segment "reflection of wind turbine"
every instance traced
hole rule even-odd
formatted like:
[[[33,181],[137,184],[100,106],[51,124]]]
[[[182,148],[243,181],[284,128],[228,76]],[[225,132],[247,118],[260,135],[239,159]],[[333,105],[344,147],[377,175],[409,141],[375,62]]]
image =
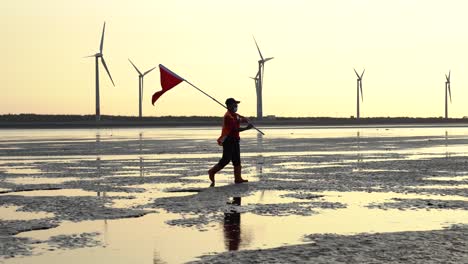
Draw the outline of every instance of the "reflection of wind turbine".
[[[96,134],[96,138],[97,156],[97,160],[96,158],[97,166],[97,176],[99,183],[98,182],[99,186],[101,182],[101,157],[100,159],[101,153],[101,136],[99,132],[97,133]],[[104,245],[108,246],[108,225],[107,218],[104,218],[104,230],[103,234],[104,240]],[[101,193],[98,189],[97,196],[100,197],[101,195]],[[106,192],[103,192],[101,196],[106,197]]]
[[[448,132],[446,129],[445,134],[445,142],[446,154],[446,158],[449,158],[450,156],[448,149]]]
[[[95,153],[96,151],[96,179],[98,179],[98,184],[100,184],[101,172],[101,157],[100,159],[101,151],[101,137],[99,132],[97,133],[96,134],[96,142],[95,146],[96,148]],[[97,196],[101,196],[101,193],[98,189]]]
[[[167,262],[163,260],[159,253],[154,248],[153,255],[153,264],[166,264]]]
[[[263,175],[263,166],[264,162],[263,155],[263,136],[261,133],[257,133],[257,164],[256,168],[257,176],[260,180],[261,179]]]
[[[257,103],[257,117],[258,119],[262,119],[263,115],[262,102],[262,90],[263,86],[264,68],[264,63],[274,58],[272,57],[264,59],[262,54],[256,41],[255,38],[253,38],[260,56],[260,60],[258,60],[258,72],[256,77],[254,78],[258,79],[256,81]]]
[[[143,133],[141,131],[139,134],[139,152],[140,156],[139,159],[140,177],[143,177],[144,175],[144,163],[142,153],[142,137]]]
[[[446,79],[445,86],[445,119],[448,119],[448,94],[450,98],[450,103],[452,102],[451,95],[450,82],[450,78],[451,72],[450,70],[448,76],[447,74],[445,75]]]
[[[360,76],[354,68],[354,72],[356,73],[357,77],[357,117],[359,120],[360,116],[360,102],[359,98],[361,95],[361,101],[363,101],[362,83],[362,79],[365,71],[365,68],[363,71],[361,75]]]
[[[144,76],[156,68],[157,67],[154,67],[150,69],[143,73],[137,68],[133,62],[129,59],[129,61],[135,69],[139,75],[139,118],[142,118],[142,106],[143,88],[143,82]]]
[[[104,221],[104,245],[107,246],[108,244],[108,225],[107,218],[105,218]]]
[[[263,173],[263,166],[264,162],[263,151],[263,136],[261,133],[257,133],[257,151],[256,170],[256,174],[258,179],[260,180],[264,180]],[[263,201],[264,195],[265,190],[262,190],[259,200],[260,201],[258,202]]]
[[[358,131],[356,136],[357,142],[357,169],[359,170],[361,166],[360,167],[360,163],[362,162],[362,157],[360,152],[361,150],[361,143],[360,136],[361,138],[360,131]]]
[[[96,134],[96,177],[98,181],[98,185],[100,186],[101,182],[102,173],[101,160],[101,136],[99,132],[97,133]],[[101,196],[100,187],[99,189],[97,192],[97,196]],[[102,193],[102,197],[106,197],[106,191],[103,191]]]
[[[95,64],[96,92],[96,120],[99,121],[100,119],[100,103],[99,84],[99,57],[101,60],[102,64],[108,75],[113,85],[115,86],[114,82],[109,71],[103,56],[103,46],[104,40],[105,26],[105,22],[104,22],[102,34],[101,39],[99,52],[93,55],[92,55],[86,57],[95,57]]]

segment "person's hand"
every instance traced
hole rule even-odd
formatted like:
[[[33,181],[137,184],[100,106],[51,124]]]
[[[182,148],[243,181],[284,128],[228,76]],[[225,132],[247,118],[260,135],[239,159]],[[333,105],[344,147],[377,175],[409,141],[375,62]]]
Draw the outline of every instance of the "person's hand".
[[[253,128],[253,125],[249,123],[246,128],[246,129],[250,129]]]

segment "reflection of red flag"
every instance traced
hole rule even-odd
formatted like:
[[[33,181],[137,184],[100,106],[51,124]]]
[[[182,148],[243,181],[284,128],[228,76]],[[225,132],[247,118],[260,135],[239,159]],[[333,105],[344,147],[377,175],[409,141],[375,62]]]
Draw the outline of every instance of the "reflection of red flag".
[[[161,64],[159,64],[160,70],[160,79],[162,90],[155,93],[152,97],[152,104],[154,105],[157,100],[161,96],[166,92],[177,85],[181,82],[185,80],[179,76]]]

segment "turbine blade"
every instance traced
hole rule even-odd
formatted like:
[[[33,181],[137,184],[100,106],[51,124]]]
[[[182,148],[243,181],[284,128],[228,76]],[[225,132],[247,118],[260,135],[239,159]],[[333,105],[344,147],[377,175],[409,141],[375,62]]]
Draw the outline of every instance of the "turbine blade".
[[[361,100],[363,103],[363,94],[362,85],[362,81],[360,81],[360,88]]]
[[[144,72],[143,76],[154,70],[156,67],[153,67],[153,68],[145,72]]]
[[[101,60],[104,67],[113,85],[114,86],[115,86],[114,82],[109,71],[104,59],[104,57],[101,57]]]
[[[258,45],[256,41],[255,37],[253,37],[254,39],[254,41],[258,50],[260,56],[262,61],[264,60]]]
[[[142,74],[132,61],[129,59],[128,58],[129,61],[138,73],[139,75],[143,75]]]
[[[360,77],[356,70],[353,68],[353,69],[355,73],[358,78],[359,80],[360,78]]]
[[[100,53],[102,53],[104,40],[105,27],[106,23],[104,21],[102,35],[100,45]]]
[[[269,57],[271,58],[267,58],[262,62],[266,62],[274,58],[275,57]]]
[[[88,56],[84,56],[83,58],[95,57],[95,55],[90,55]]]
[[[364,69],[360,77],[360,79],[362,79],[365,72],[365,69]]]
[[[449,69],[448,81],[450,82],[451,69],[450,71]]]
[[[447,74],[445,74],[447,84],[449,81],[449,76],[448,78]]]

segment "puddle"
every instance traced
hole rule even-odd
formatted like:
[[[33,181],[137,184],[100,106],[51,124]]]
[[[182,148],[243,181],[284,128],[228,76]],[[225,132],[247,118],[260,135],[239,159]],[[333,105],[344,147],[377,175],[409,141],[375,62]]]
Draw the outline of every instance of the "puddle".
[[[36,196],[50,197],[57,196],[66,196],[70,197],[89,196],[127,196],[134,195],[129,193],[119,192],[98,192],[86,191],[79,189],[60,189],[58,190],[43,190],[25,191],[15,192],[0,194],[0,196],[10,195],[21,196],[25,196],[29,197]]]
[[[443,181],[467,181],[468,179],[468,175],[463,175],[465,176],[455,176],[437,177],[431,177],[425,178],[426,180]]]
[[[348,193],[332,192],[322,192],[326,201],[346,202],[349,207],[335,210],[320,209],[318,214],[307,216],[264,216],[251,213],[237,213],[233,211],[224,214],[224,220],[209,223],[201,229],[166,225],[167,221],[181,218],[185,215],[169,213],[162,210],[157,213],[134,219],[89,221],[78,223],[65,223],[55,229],[22,233],[17,237],[29,237],[39,239],[46,239],[53,235],[89,232],[100,232],[98,239],[105,245],[89,249],[61,250],[28,258],[9,259],[4,263],[86,263],[98,260],[115,263],[139,263],[156,262],[179,263],[194,260],[197,256],[235,250],[264,249],[304,243],[303,236],[309,234],[334,233],[347,235],[360,233],[435,230],[457,223],[468,223],[468,211],[460,210],[431,210],[387,210],[371,209],[363,207],[371,202],[382,202],[397,197],[413,198],[430,197],[425,195],[413,195],[407,196],[394,193],[375,193],[353,192]],[[237,201],[240,207],[251,204],[284,201],[290,202],[292,198],[280,198],[289,192],[278,191],[270,192],[266,191],[264,200],[259,199],[262,194],[258,192]],[[436,197],[443,199],[452,199],[455,197]]]
[[[54,217],[54,214],[45,212],[28,212],[16,211],[21,208],[17,206],[9,206],[5,207],[0,207],[0,219],[3,220],[29,220],[45,218],[50,218]]]
[[[426,199],[449,200],[455,200],[468,201],[468,197],[459,196],[439,195],[414,194],[412,193],[404,194],[392,192],[328,192],[315,193],[320,194],[325,196],[326,200],[332,202],[340,202],[345,203],[349,206],[363,206],[367,205],[371,203],[381,203],[390,201],[394,198],[409,199]]]
[[[233,184],[234,180],[233,172],[229,169],[224,169],[224,170],[220,172],[215,175],[215,181],[216,187],[219,187],[228,185]],[[209,179],[207,175],[201,175],[197,176],[190,176],[182,178],[184,179],[201,181],[198,183],[189,183],[189,185],[194,185],[205,188],[209,186]],[[254,177],[256,177],[251,174],[245,173],[243,173],[242,176],[252,182]]]
[[[277,191],[267,190],[265,191],[258,191],[246,197],[242,197],[242,205],[261,204],[285,204],[293,202],[304,202],[304,200],[289,197],[283,196],[292,193],[288,191]]]
[[[152,184],[144,184],[140,185],[135,185],[131,187],[146,189],[146,191],[142,193],[131,193],[131,199],[119,199],[113,200],[112,208],[132,208],[149,204],[149,203],[155,199],[169,197],[179,197],[183,196],[192,195],[194,192],[170,192],[164,191],[171,185],[165,184],[163,189]],[[180,184],[173,184],[174,187],[180,188]],[[206,187],[206,184],[203,186]]]
[[[137,171],[123,171],[116,173],[106,177],[120,176],[137,177],[157,176],[160,177],[181,176],[179,174],[171,173],[159,173],[161,172],[156,173],[152,172],[144,171],[135,170]]]
[[[40,169],[28,167],[12,167],[2,166],[4,167],[0,167],[0,169],[5,170],[6,173],[11,174],[40,174],[42,171]]]
[[[69,181],[73,181],[80,180],[79,178],[69,177],[57,178],[37,177],[16,177],[14,178],[8,178],[4,181],[7,182],[17,184],[60,184]]]
[[[468,184],[462,184],[458,185],[433,185],[415,186],[408,186],[408,188],[423,189],[468,189]]]
[[[403,170],[405,169],[400,170],[388,169],[364,169],[359,168],[351,170],[354,172],[410,172],[407,170]]]
[[[349,163],[348,163],[344,161],[342,162],[329,162],[331,163],[324,162],[315,164],[313,163],[306,163],[299,162],[296,164],[286,163],[274,164],[277,165],[283,166],[287,169],[298,170],[302,170],[318,168],[342,167],[348,166],[355,161],[349,161]]]
[[[292,182],[303,182],[304,180],[305,179],[301,179],[287,178],[273,178],[275,179],[271,179],[277,181]],[[307,181],[314,181],[314,179],[307,179]]]

